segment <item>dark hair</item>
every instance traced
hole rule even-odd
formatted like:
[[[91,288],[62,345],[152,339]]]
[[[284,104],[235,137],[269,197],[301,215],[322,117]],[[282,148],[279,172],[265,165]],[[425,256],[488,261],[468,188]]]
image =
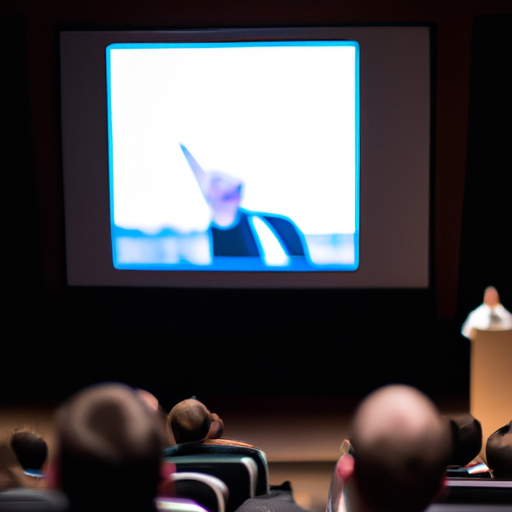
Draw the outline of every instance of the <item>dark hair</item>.
[[[41,436],[29,429],[20,429],[14,431],[11,437],[10,445],[19,463],[24,470],[40,470],[46,460],[48,453],[48,449],[47,444]]]
[[[471,462],[480,453],[482,446],[482,430],[480,422],[474,418],[470,413],[453,416],[449,418],[453,442],[453,451],[449,461],[449,465],[464,466]]]
[[[167,428],[172,431],[175,440],[178,444],[186,442],[198,441],[206,438],[210,429],[211,421],[211,415],[205,405],[195,399],[187,399],[174,406],[167,418]]]
[[[103,510],[122,509],[126,511],[154,510],[154,500],[160,478],[161,455],[166,442],[164,428],[157,414],[131,389],[121,384],[112,383],[90,387],[79,393],[59,409],[56,419],[56,428],[60,461],[60,476],[62,489],[67,493],[73,510]]]
[[[512,479],[512,420],[509,423],[503,426],[493,433],[488,439],[486,445],[486,450],[487,464],[493,471],[493,477],[500,479]]]

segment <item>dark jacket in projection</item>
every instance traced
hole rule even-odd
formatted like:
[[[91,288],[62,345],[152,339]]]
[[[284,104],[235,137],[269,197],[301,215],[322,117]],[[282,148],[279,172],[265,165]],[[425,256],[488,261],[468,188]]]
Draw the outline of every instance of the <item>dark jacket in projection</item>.
[[[294,223],[285,217],[263,213],[254,213],[240,209],[238,223],[229,228],[225,229],[214,226],[211,227],[213,246],[213,252],[214,256],[227,256],[260,257],[261,255],[253,230],[250,225],[249,220],[250,215],[255,215],[265,221],[271,227],[273,232],[278,238],[286,252],[290,256],[306,257],[302,237]]]

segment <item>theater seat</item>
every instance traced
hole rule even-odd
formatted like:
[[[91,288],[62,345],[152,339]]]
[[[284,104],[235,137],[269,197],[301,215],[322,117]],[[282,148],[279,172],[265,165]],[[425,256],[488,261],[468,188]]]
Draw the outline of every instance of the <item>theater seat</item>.
[[[196,442],[183,443],[170,447],[165,450],[165,457],[171,457],[189,455],[208,455],[212,454],[220,456],[229,455],[237,455],[250,457],[255,462],[258,472],[255,489],[255,496],[268,494],[269,490],[268,475],[268,467],[265,453],[259,449],[241,442],[223,439],[213,439]]]
[[[192,499],[210,512],[225,512],[229,496],[229,492],[225,483],[218,478],[208,474],[187,472],[179,472],[171,475],[169,479],[174,485],[176,497]]]
[[[502,481],[485,478],[481,479],[473,478],[466,478],[462,479],[450,479],[446,481],[446,487],[443,493],[439,496],[438,502],[450,504],[512,504],[512,481]]]
[[[480,463],[473,466],[467,467],[455,467],[449,466],[447,469],[447,477],[452,479],[469,478],[491,478],[491,473],[490,475],[489,469],[484,463]]]
[[[448,503],[434,503],[427,508],[425,512],[512,512],[512,505],[508,504],[492,504]]]
[[[158,497],[155,502],[158,512],[211,512],[192,500],[188,499],[178,498]]]
[[[179,456],[167,457],[166,461],[171,462],[175,465],[178,473],[186,472],[203,473],[217,477],[225,483],[229,491],[229,498],[226,507],[226,512],[232,512],[242,504],[246,499],[254,497],[258,472],[256,464],[252,458],[246,456],[232,455],[224,455],[220,456],[212,454],[210,455],[201,455]]]
[[[0,492],[0,512],[65,512],[68,508],[68,502],[67,498],[62,492],[49,490],[17,488],[7,490]]]

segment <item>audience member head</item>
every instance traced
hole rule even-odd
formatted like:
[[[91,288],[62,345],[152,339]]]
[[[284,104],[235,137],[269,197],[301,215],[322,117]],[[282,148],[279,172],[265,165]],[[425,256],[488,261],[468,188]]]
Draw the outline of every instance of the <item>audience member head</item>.
[[[47,444],[43,438],[28,428],[24,428],[13,431],[10,441],[10,445],[17,459],[24,470],[42,470],[43,464],[45,463],[48,453],[48,449]]]
[[[194,441],[199,441],[205,439],[219,438],[223,435],[224,427],[222,420],[216,414],[209,411],[204,404],[195,399],[188,399],[180,402],[172,408],[167,418],[167,428],[169,433],[172,433],[177,444]]]
[[[449,461],[449,465],[458,466],[465,466],[478,456],[482,447],[482,430],[480,422],[474,418],[470,413],[465,414],[456,415],[449,418],[451,430],[452,430],[453,450]]]
[[[116,509],[144,511],[154,510],[154,500],[160,480],[160,471],[162,452],[165,442],[165,430],[157,415],[135,391],[123,384],[109,383],[86,388],[74,396],[58,410],[56,418],[56,430],[58,457],[55,468],[57,481],[68,496],[72,510],[109,510]]]
[[[489,437],[486,444],[486,451],[487,465],[492,469],[494,478],[505,479],[512,479],[512,421],[500,428]]]
[[[138,388],[136,388],[136,391],[140,398],[145,401],[148,406],[152,409],[156,411],[160,411],[160,405],[158,400],[153,394],[146,390]]]
[[[491,286],[490,286],[485,289],[483,302],[488,306],[491,308],[493,308],[499,304],[500,304],[500,300],[499,295],[495,287]]]
[[[427,397],[415,389],[407,386],[394,385],[382,388],[369,395],[361,404],[354,415],[351,427],[351,440],[352,452],[342,456],[337,463],[334,476],[342,483],[345,501],[350,512],[372,511],[381,512],[418,512],[425,509],[441,489],[447,464],[452,448],[450,431],[447,420],[441,417],[434,405]],[[336,504],[331,510],[337,510]]]

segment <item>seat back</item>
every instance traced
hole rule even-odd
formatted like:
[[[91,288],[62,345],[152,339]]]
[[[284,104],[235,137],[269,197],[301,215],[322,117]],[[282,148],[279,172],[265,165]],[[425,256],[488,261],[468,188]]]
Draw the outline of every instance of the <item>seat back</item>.
[[[159,512],[211,512],[192,500],[188,499],[178,498],[160,497],[155,500],[156,507]]]
[[[508,504],[502,504],[488,503],[484,504],[468,503],[433,503],[427,508],[425,512],[512,512],[512,505]]]
[[[66,512],[69,506],[67,498],[62,492],[56,491],[36,489],[18,488],[7,490],[0,492],[0,512]]]
[[[474,504],[512,504],[512,481],[504,481],[485,478],[480,479],[476,478],[464,478],[462,479],[448,479],[446,482],[446,487],[438,501],[443,503]]]
[[[249,457],[255,462],[258,472],[255,489],[255,496],[268,494],[269,490],[268,475],[268,466],[266,456],[264,452],[258,448],[235,441],[219,439],[195,442],[183,443],[170,447],[165,450],[165,456],[170,457],[189,455],[216,455],[220,456],[231,455],[237,455]]]
[[[447,469],[447,477],[452,479],[469,478],[491,478],[490,472],[488,467],[484,463],[480,463],[473,466],[467,467],[455,467],[449,466]]]
[[[254,497],[258,471],[256,464],[252,458],[243,456],[231,455],[225,455],[221,456],[213,455],[192,455],[186,456],[169,457],[166,460],[175,464],[178,473],[185,472],[205,473],[216,477],[223,481],[227,486],[229,490],[229,497],[226,508],[226,512],[232,512],[242,504],[246,499]]]
[[[169,481],[174,482],[176,497],[192,499],[193,500],[211,512],[225,512],[229,494],[226,484],[218,478],[204,473],[181,472],[170,475]]]

